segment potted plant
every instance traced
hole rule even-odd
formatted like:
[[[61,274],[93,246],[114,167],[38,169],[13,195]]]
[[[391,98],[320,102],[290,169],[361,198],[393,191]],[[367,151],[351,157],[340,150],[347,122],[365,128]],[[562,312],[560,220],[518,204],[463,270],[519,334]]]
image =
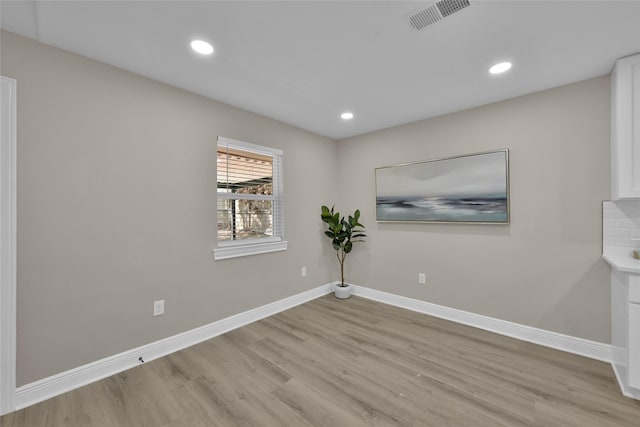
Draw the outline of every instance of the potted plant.
[[[340,265],[341,277],[341,281],[335,288],[334,292],[336,297],[342,299],[348,298],[351,293],[351,285],[345,284],[344,273],[345,257],[352,251],[354,243],[364,242],[365,234],[364,225],[359,223],[360,211],[356,209],[353,216],[349,215],[347,220],[337,212],[334,211],[334,205],[330,209],[323,204],[321,214],[321,220],[327,224],[327,229],[324,234],[332,241],[332,246],[336,253]]]

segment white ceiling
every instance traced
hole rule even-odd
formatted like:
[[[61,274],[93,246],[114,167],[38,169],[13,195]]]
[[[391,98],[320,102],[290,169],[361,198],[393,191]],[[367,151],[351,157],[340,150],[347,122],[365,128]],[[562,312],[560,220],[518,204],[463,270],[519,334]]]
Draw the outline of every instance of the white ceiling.
[[[609,73],[616,58],[640,52],[640,1],[493,1],[471,0],[471,6],[418,32],[408,25],[408,16],[436,2],[430,1],[96,1],[0,1],[2,28],[154,79],[336,139],[343,138],[509,98]],[[201,38],[212,42],[216,50],[212,57],[200,57],[188,49],[192,38]],[[506,75],[490,76],[486,70],[499,60],[511,60],[515,66]],[[348,109],[357,115],[351,122],[342,121],[338,115]]]

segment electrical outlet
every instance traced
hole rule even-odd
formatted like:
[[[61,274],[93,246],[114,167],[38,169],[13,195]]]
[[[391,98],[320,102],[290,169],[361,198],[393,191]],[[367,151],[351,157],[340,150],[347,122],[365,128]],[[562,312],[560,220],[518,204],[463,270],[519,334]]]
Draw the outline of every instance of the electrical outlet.
[[[418,283],[423,285],[426,284],[426,277],[425,273],[419,273],[418,276]]]
[[[304,265],[301,269],[301,277],[307,277],[307,267],[305,266]]]
[[[157,300],[159,301],[154,301],[153,310],[153,316],[157,316],[162,315],[164,314],[165,306],[164,308],[165,302],[164,300]]]

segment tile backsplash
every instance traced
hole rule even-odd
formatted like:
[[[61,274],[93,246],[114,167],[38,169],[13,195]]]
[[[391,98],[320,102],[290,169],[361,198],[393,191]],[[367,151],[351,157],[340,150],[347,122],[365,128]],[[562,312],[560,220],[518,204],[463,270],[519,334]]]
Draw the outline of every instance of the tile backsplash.
[[[613,247],[640,248],[640,200],[626,200],[622,201],[603,201],[603,247]]]

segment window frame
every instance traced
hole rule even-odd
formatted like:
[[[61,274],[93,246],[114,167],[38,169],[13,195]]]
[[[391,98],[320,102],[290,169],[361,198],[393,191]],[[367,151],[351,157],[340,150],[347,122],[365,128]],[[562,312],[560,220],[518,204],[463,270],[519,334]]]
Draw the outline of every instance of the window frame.
[[[216,153],[222,147],[246,151],[260,155],[266,155],[273,158],[272,181],[272,208],[273,212],[272,217],[273,236],[268,237],[226,241],[218,239],[217,229],[218,219],[216,214],[216,247],[213,251],[214,259],[218,260],[287,250],[288,243],[285,239],[284,232],[284,202],[283,179],[283,151],[278,149],[249,143],[224,137],[218,136],[216,147]],[[218,189],[216,184],[216,207],[219,199]],[[217,161],[216,163],[216,177],[217,175]],[[231,198],[226,200],[235,200]]]

